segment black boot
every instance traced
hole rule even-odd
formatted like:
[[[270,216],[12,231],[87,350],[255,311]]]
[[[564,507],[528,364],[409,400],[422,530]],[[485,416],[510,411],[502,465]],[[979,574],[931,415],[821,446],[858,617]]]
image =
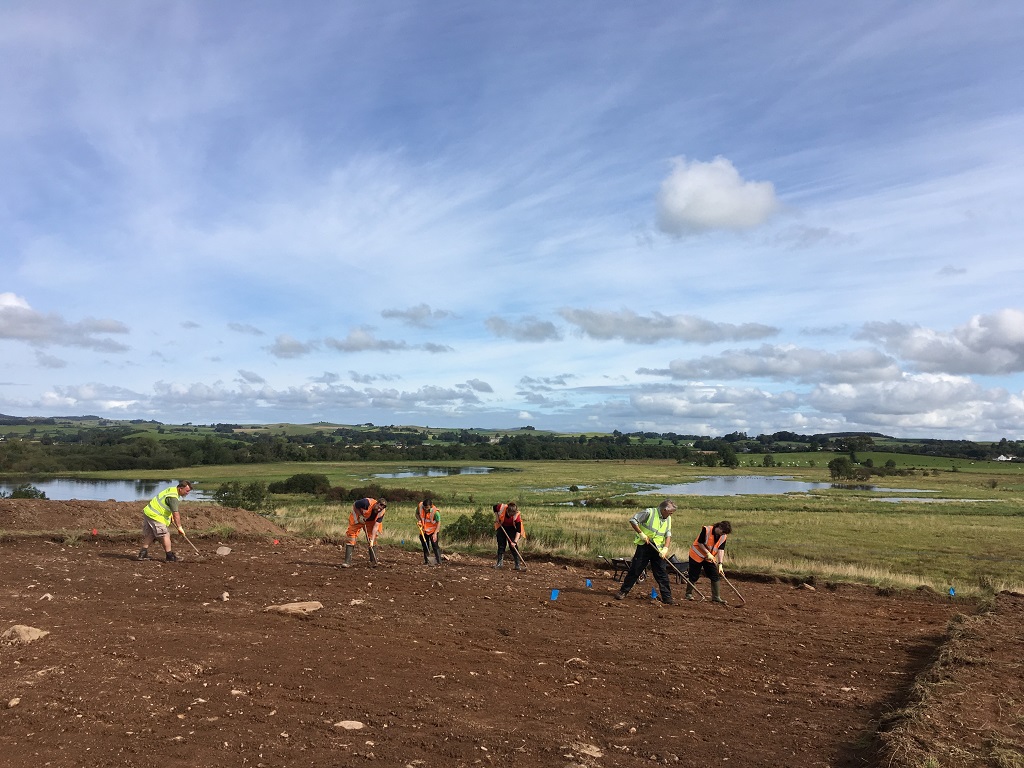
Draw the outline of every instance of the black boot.
[[[141,548],[137,557],[137,560],[149,560],[148,552],[148,548]]]
[[[177,562],[178,558],[176,554],[172,551],[166,551],[166,561],[171,562]]]
[[[720,581],[713,581],[711,585],[712,595],[712,602],[721,604],[725,605],[728,603],[720,596]]]
[[[344,561],[342,564],[342,568],[347,568],[351,566],[352,557],[354,546],[350,545],[345,545],[345,554]]]
[[[503,565],[503,553],[499,554],[495,565],[494,568],[499,569],[501,569]]]

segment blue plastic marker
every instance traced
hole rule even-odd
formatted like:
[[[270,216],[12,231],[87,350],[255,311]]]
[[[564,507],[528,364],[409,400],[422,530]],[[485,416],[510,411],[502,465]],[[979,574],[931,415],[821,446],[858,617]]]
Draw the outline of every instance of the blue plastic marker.
[[[587,588],[592,588],[592,583],[591,579],[586,579],[585,584]]]
[[[949,595],[950,597],[954,597],[955,595],[955,589],[951,586],[949,590]]]
[[[658,597],[656,589],[652,589],[651,592],[651,599],[657,599]]]
[[[559,594],[559,590],[557,589],[552,589],[550,598],[552,602],[553,601],[557,600]]]

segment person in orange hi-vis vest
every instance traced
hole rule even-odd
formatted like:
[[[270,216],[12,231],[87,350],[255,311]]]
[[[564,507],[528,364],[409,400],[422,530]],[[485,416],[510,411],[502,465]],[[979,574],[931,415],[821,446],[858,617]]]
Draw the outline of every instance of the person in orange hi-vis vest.
[[[516,571],[525,570],[525,564],[519,554],[518,549],[525,537],[525,533],[520,512],[515,502],[494,504],[492,508],[495,515],[495,525],[497,545],[497,560],[494,568],[502,569],[506,547],[511,542],[511,548],[514,559],[514,567]]]
[[[732,530],[730,521],[724,520],[710,525],[703,526],[690,548],[688,566],[688,583],[685,596],[687,600],[693,600],[693,585],[703,572],[711,580],[712,590],[712,602],[724,604],[727,602],[720,596],[720,578],[724,571],[724,552],[727,539]]]
[[[376,555],[374,549],[377,537],[382,527],[383,518],[388,504],[384,499],[363,498],[358,500],[353,504],[348,527],[346,533],[345,559],[342,567],[348,568],[351,564],[352,554],[361,532],[365,530],[368,541],[371,562],[376,562]]]
[[[439,511],[430,498],[426,498],[418,504],[416,512],[417,525],[420,532],[420,540],[423,552],[424,564],[430,566],[441,564],[441,554],[438,539],[438,534],[440,523],[440,515]],[[432,547],[435,562],[431,563],[429,557]]]

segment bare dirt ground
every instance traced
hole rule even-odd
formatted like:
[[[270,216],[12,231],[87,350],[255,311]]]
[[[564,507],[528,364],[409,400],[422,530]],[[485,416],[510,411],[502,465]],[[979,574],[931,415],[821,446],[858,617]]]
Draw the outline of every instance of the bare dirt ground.
[[[387,547],[375,568],[360,550],[353,568],[341,570],[338,547],[293,538],[255,514],[202,504],[185,505],[186,530],[201,556],[176,537],[183,563],[134,561],[142,503],[0,500],[0,634],[18,624],[50,633],[29,644],[0,644],[0,763],[15,766],[514,766],[521,768],[675,765],[744,767],[926,765],[1019,765],[1024,695],[1020,663],[1024,597],[998,595],[993,612],[975,615],[975,605],[923,591],[884,595],[871,588],[819,585],[813,590],[769,579],[732,577],[747,602],[743,608],[698,602],[664,606],[649,599],[650,582],[642,582],[626,601],[611,600],[617,585],[598,565],[530,561],[527,572],[495,571],[490,560],[454,554],[442,567],[424,567],[420,554]],[[302,618],[264,610],[293,601],[319,601],[323,607]]]

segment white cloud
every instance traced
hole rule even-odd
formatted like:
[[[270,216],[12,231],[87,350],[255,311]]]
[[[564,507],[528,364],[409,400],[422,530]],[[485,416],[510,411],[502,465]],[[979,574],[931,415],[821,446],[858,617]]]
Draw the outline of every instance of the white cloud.
[[[973,316],[966,324],[946,333],[923,327],[899,322],[867,322],[858,336],[881,344],[889,351],[916,365],[920,370],[936,373],[946,372],[956,374],[1003,374],[1024,371],[1024,311],[1013,309],[1003,309],[991,314]]]
[[[286,334],[281,334],[276,338],[274,343],[268,349],[271,354],[278,358],[287,359],[297,358],[308,354],[316,348],[316,344],[306,343],[302,342]]]
[[[563,308],[558,313],[568,322],[578,327],[582,333],[592,338],[605,340],[620,339],[629,342],[649,344],[667,340],[673,340],[707,344],[724,341],[760,339],[779,334],[778,328],[756,323],[735,324],[714,322],[690,315],[676,315],[668,316],[656,311],[649,317],[643,317],[630,310],[604,311]]]
[[[657,223],[662,231],[675,236],[681,236],[715,230],[748,230],[763,224],[781,208],[772,183],[745,181],[728,159],[719,156],[710,162],[688,161],[682,157],[673,159],[673,170],[661,185],[658,196]]]
[[[429,305],[422,303],[407,310],[382,310],[381,317],[398,319],[413,327],[426,328],[434,326],[440,320],[453,316],[452,312],[445,310],[432,310]]]
[[[26,300],[12,293],[2,293],[0,297],[0,338],[18,341],[41,347],[52,345],[83,348],[103,352],[126,352],[129,346],[101,336],[111,334],[127,334],[128,327],[116,320],[88,318],[77,322],[69,322],[56,313],[43,314],[32,309]]]
[[[515,322],[511,322],[502,317],[492,316],[485,319],[485,326],[496,336],[522,342],[536,342],[553,341],[561,339],[561,334],[553,323],[532,317],[525,317]]]
[[[877,350],[867,348],[830,352],[791,345],[763,345],[757,349],[741,350],[729,350],[715,356],[707,356],[694,359],[680,359],[671,361],[667,371],[643,369],[637,372],[648,374],[669,374],[673,379],[688,380],[712,380],[763,379],[812,383],[824,381],[839,382],[885,381],[900,378],[901,372],[894,359]]]

